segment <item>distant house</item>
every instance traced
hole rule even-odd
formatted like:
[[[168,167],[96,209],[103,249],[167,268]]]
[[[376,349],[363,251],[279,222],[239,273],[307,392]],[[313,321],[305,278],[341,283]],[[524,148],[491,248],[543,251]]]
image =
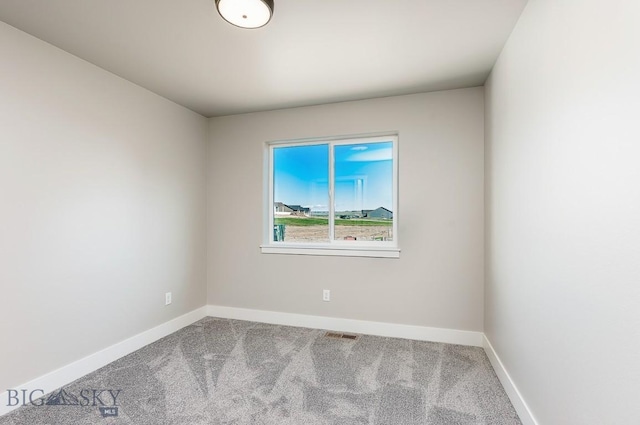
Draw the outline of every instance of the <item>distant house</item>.
[[[368,211],[366,215],[367,218],[386,219],[393,219],[393,212],[383,207],[376,208],[378,209]],[[364,209],[363,212],[364,214]]]
[[[370,212],[374,211],[372,210],[361,210],[361,216],[362,218],[366,218]]]
[[[306,216],[310,215],[310,208],[306,207],[303,207],[299,205],[288,205],[281,202],[274,202],[274,213],[293,215]]]
[[[306,207],[303,207],[299,205],[285,205],[285,207],[289,207],[292,211],[292,215],[297,215],[306,216],[310,215],[310,208]]]
[[[274,211],[277,213],[292,213],[293,211],[291,208],[281,202],[275,202],[274,207]]]

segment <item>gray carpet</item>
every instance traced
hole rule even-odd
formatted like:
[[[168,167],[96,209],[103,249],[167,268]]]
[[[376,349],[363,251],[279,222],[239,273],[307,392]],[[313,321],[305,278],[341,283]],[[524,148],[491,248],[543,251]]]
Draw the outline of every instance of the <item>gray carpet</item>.
[[[508,425],[520,423],[482,348],[361,335],[357,340],[328,338],[324,331],[224,319],[206,318],[106,366],[43,398],[43,405],[22,407],[0,418],[0,425],[74,424],[142,424],[325,425],[354,425],[475,424]]]

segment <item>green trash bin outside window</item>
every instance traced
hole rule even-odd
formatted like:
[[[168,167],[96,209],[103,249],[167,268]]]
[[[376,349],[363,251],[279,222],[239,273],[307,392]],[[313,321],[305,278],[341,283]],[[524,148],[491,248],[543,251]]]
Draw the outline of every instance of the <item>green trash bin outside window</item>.
[[[274,241],[284,241],[285,239],[285,224],[275,224],[274,227]]]

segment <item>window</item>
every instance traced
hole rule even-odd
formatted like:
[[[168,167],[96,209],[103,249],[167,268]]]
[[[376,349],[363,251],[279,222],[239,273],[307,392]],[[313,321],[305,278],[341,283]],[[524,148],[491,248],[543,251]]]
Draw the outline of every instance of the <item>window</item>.
[[[271,142],[266,144],[265,161],[265,193],[266,205],[264,213],[265,231],[262,252],[267,253],[385,257],[399,257],[397,227],[397,151],[398,139],[396,135],[370,137],[312,140],[293,142]]]

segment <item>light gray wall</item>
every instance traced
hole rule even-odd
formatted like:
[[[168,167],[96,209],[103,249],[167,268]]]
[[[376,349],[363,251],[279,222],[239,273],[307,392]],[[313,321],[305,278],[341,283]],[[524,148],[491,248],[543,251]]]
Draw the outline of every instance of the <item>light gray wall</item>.
[[[640,424],[640,209],[640,132],[637,119],[640,108],[640,2],[634,1],[571,0],[531,0],[526,8],[495,67],[486,88],[486,220],[486,309],[485,332],[540,424]]]
[[[210,304],[285,312],[477,331],[483,328],[483,88],[466,89],[215,118],[210,120],[208,298]],[[322,257],[261,254],[259,249],[263,232],[263,147],[264,141],[377,132],[399,131],[399,191],[400,207],[399,240],[402,251],[400,259]],[[332,289],[332,302],[321,301],[322,288]]]
[[[16,386],[192,310],[206,303],[205,235],[207,119],[0,22],[0,391]],[[164,292],[173,291],[173,305],[164,307]]]

